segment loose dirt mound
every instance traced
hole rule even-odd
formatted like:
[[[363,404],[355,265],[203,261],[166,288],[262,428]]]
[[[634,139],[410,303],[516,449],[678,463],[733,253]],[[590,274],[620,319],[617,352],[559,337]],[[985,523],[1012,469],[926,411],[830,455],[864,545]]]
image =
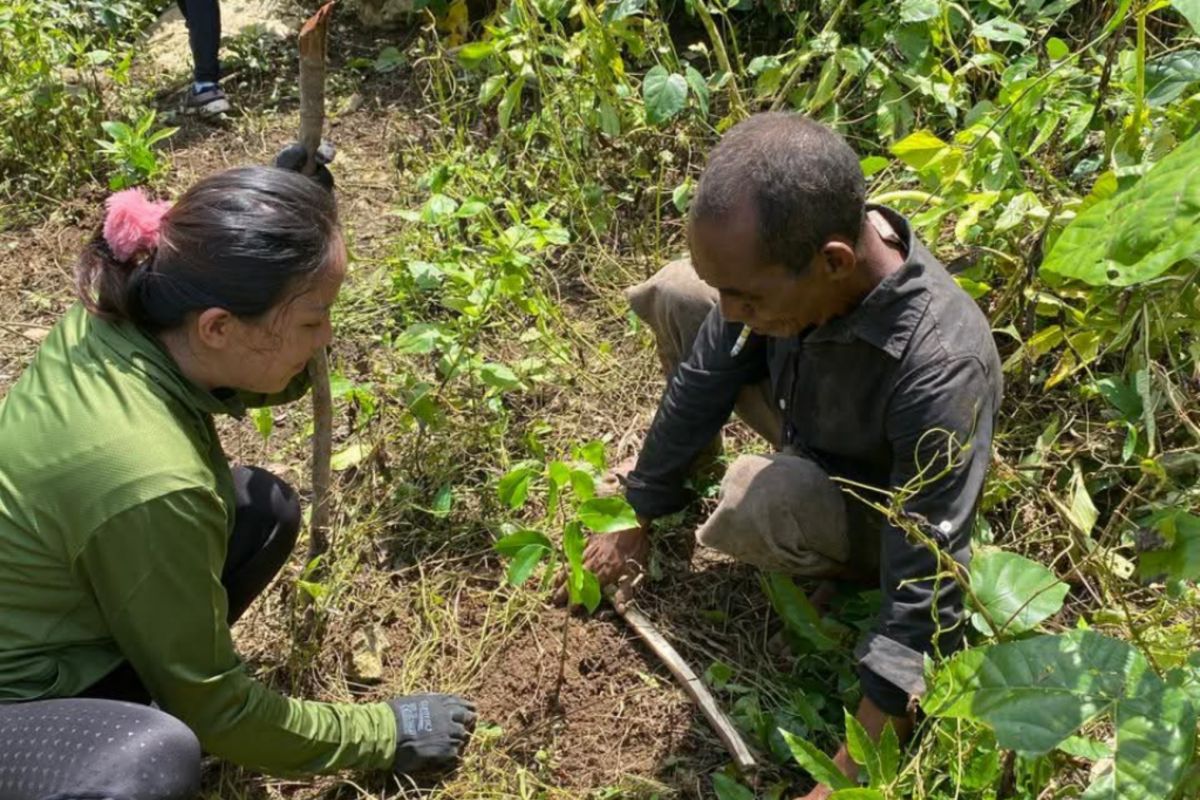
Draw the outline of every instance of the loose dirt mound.
[[[697,714],[682,691],[670,685],[670,679],[617,622],[572,619],[564,683],[556,705],[554,696],[558,673],[563,611],[547,612],[542,624],[510,640],[483,673],[483,684],[475,694],[483,718],[499,725],[504,731],[503,743],[513,758],[543,775],[549,782],[564,788],[589,788],[622,784],[630,775],[667,777],[662,773],[697,750],[693,728]],[[554,756],[548,761],[542,761],[550,751]]]

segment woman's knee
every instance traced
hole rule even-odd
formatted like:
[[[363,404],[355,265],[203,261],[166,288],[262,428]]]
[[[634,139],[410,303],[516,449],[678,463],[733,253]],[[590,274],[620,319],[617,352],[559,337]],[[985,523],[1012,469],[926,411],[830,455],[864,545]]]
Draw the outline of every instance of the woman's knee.
[[[234,467],[234,477],[236,497],[236,517],[254,519],[254,526],[263,532],[264,539],[268,535],[280,546],[290,551],[296,540],[301,525],[302,515],[298,495],[287,482],[270,472],[259,467],[247,466]]]

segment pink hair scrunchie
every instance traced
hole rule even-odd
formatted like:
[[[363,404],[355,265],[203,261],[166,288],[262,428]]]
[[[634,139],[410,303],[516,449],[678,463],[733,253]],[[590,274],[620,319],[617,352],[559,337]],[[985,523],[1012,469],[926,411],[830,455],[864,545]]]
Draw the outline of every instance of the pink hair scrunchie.
[[[157,246],[162,219],[172,205],[165,201],[152,201],[139,189],[127,189],[110,196],[106,202],[107,211],[103,226],[103,236],[114,256],[121,262],[129,262],[136,254],[152,252]]]

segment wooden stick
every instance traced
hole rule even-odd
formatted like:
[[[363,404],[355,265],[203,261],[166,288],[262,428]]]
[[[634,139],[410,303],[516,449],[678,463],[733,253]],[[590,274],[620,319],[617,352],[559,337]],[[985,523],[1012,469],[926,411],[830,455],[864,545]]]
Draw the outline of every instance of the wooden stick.
[[[678,652],[654,626],[644,614],[635,608],[625,605],[623,609],[618,607],[618,612],[669,670],[696,705],[698,705],[740,769],[745,772],[757,769],[757,762],[732,721],[720,708],[711,693]]]
[[[312,395],[314,426],[312,472],[312,507],[310,521],[309,561],[326,553],[329,546],[329,538],[332,431],[332,403],[327,352],[322,348],[308,364]],[[302,27],[299,38],[300,64],[299,86],[300,90],[300,115],[299,140],[306,150],[308,159],[302,171],[306,175],[314,174],[317,166],[316,154],[320,145],[324,121],[324,93],[326,73],[327,33],[334,2],[329,2],[320,8]]]

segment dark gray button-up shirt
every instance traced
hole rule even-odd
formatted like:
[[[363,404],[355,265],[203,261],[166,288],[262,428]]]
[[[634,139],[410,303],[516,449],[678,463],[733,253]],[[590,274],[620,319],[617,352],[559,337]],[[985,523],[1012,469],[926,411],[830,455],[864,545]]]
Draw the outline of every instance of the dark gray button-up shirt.
[[[741,387],[770,378],[776,401],[784,401],[783,445],[819,463],[830,475],[886,490],[915,489],[902,507],[942,549],[964,565],[969,558],[972,527],[989,460],[992,432],[1002,393],[1001,366],[986,317],[913,233],[905,218],[888,209],[878,208],[898,234],[908,256],[903,266],[879,284],[855,310],[796,337],[781,339],[752,336],[738,355],[730,355],[742,326],[724,320],[717,305],[701,327],[689,356],[672,375],[634,471],[629,475],[627,498],[638,513],[652,518],[679,510],[691,499],[685,485],[689,465],[729,418]],[[935,555],[896,526],[869,513],[862,503],[846,496],[850,524],[880,525],[881,586],[884,594],[880,620],[857,650],[865,694],[889,714],[902,714],[908,695],[923,692],[923,654],[956,649],[962,641],[962,592],[950,578],[933,579],[939,572]]]

